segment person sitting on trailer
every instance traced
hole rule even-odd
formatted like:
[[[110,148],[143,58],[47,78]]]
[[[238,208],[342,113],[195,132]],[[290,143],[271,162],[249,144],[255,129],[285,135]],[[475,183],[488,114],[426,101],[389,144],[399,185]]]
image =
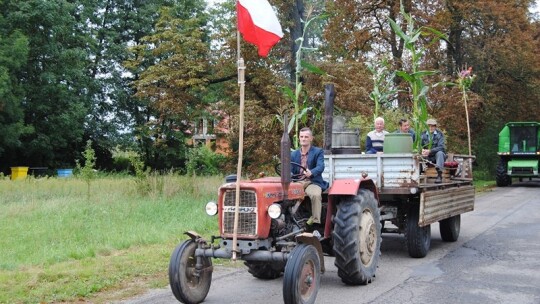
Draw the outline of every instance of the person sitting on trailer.
[[[398,125],[399,123],[399,128],[393,133],[407,133],[411,135],[413,143],[415,141],[415,137],[416,135],[414,130],[410,128],[410,122],[408,119],[404,118],[403,118],[399,120]]]
[[[444,135],[441,130],[437,129],[437,121],[434,119],[428,119],[426,123],[429,127],[429,131],[425,131],[421,134],[422,156],[427,157],[429,161],[436,164],[437,176],[434,183],[442,183],[442,172],[444,168],[444,162],[446,158],[445,145],[445,140]]]
[[[390,132],[385,131],[384,128],[385,123],[383,117],[377,117],[374,122],[375,129],[367,134],[366,143],[366,153],[370,154],[383,153],[384,136]]]

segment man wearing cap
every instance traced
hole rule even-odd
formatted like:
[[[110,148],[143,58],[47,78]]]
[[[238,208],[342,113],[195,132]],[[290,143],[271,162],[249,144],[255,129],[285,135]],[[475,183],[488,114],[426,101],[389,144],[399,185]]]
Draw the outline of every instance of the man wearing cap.
[[[437,127],[437,123],[435,119],[428,119],[426,122],[429,128],[429,131],[425,131],[421,134],[422,154],[423,156],[428,158],[428,160],[436,164],[437,176],[434,183],[442,183],[442,171],[444,167],[444,162],[446,157],[445,150],[445,140],[444,135]]]

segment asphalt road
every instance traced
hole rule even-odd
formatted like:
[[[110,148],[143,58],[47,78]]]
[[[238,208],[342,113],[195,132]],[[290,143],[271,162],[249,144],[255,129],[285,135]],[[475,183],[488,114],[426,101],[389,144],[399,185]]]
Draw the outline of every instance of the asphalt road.
[[[374,282],[366,286],[346,286],[339,279],[332,257],[325,257],[326,271],[323,275],[316,303],[387,303],[405,304],[412,303],[489,303],[493,304],[502,303],[540,303],[540,181],[516,183],[512,187],[499,188],[477,195],[474,211],[462,215],[459,241],[452,243],[441,242],[438,224],[432,225],[432,236],[431,249],[426,258],[416,259],[408,257],[403,236],[383,234],[382,255]],[[282,279],[266,281],[253,278],[244,267],[228,268],[217,266],[214,272],[210,291],[204,303],[210,304],[215,303],[282,303]],[[121,302],[123,304],[160,303],[178,303],[169,288],[150,291],[142,296]]]

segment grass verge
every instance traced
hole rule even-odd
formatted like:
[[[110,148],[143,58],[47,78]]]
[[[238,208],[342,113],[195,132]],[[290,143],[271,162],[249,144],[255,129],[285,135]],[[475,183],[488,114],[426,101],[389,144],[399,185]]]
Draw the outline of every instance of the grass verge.
[[[144,281],[147,285],[142,289],[167,285],[167,267],[170,254],[179,241],[186,239],[183,231],[194,230],[206,236],[217,232],[217,221],[204,213],[204,205],[209,200],[216,199],[217,188],[223,181],[222,177],[198,178],[169,175],[148,177],[148,193],[141,195],[138,182],[130,178],[101,178],[92,182],[91,195],[87,197],[87,184],[79,179],[28,179],[24,181],[0,180],[0,303],[74,302],[92,299],[91,302],[110,301],[106,296],[95,296],[99,293],[115,295],[115,290],[125,289],[131,282]]]

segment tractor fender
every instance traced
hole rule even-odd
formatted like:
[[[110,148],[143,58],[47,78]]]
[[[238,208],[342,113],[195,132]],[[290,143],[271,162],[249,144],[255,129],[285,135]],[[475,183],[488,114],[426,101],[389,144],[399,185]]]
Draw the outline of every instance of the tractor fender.
[[[321,244],[318,238],[313,235],[312,233],[304,232],[297,235],[296,234],[296,239],[297,243],[299,243],[313,245],[316,249],[318,253],[320,261],[321,269],[321,273],[324,273],[325,271],[324,261],[324,257]]]
[[[193,231],[188,231],[184,233],[184,234],[188,235],[191,239],[195,241],[199,239],[202,239],[202,235],[201,237],[197,232]]]
[[[329,197],[335,196],[346,195],[354,195],[358,194],[359,190],[363,189],[367,189],[373,192],[376,199],[379,201],[378,191],[376,186],[372,179],[366,178],[360,178],[358,179],[338,179],[334,180],[331,187],[329,188],[328,193]]]

